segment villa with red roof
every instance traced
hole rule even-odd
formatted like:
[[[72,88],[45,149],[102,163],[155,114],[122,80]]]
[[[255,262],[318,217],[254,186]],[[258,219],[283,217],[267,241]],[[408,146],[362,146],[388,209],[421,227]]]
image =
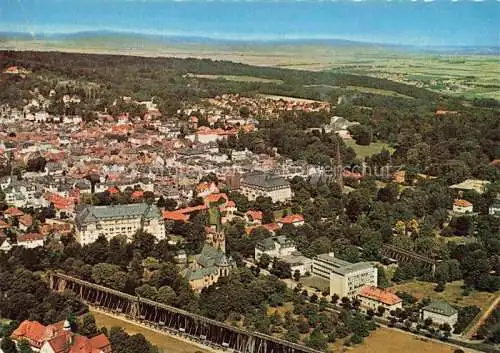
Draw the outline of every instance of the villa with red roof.
[[[395,294],[375,286],[368,285],[361,288],[358,294],[358,298],[361,302],[361,306],[367,309],[371,309],[377,311],[378,307],[380,306],[385,308],[385,314],[388,314],[389,312],[398,308],[402,309],[402,299]]]
[[[455,199],[453,206],[453,210],[455,213],[459,213],[463,214],[465,213],[469,213],[473,212],[473,204],[470,202],[466,200],[462,199],[457,199],[456,201]]]
[[[302,215],[296,214],[292,214],[294,215],[289,215],[282,218],[277,221],[278,225],[281,227],[285,224],[291,224],[295,226],[300,226],[304,225],[304,218]]]
[[[250,210],[246,212],[246,216],[248,223],[259,225],[263,224],[262,223],[263,215],[262,211],[252,210]]]
[[[28,341],[32,349],[41,353],[112,353],[111,344],[106,336],[101,334],[91,338],[75,334],[71,330],[70,325],[68,321],[46,326],[36,321],[24,320],[11,336],[14,341],[19,341],[24,339]]]
[[[40,247],[44,245],[45,236],[39,233],[30,233],[26,234],[22,234],[17,236],[17,245],[26,248],[33,248]]]

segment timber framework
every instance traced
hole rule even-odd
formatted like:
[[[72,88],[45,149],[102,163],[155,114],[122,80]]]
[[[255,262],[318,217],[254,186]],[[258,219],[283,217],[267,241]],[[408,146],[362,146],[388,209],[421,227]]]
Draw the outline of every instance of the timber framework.
[[[52,272],[48,274],[50,289],[61,292],[69,290],[74,293],[78,299],[85,303],[116,314],[121,315],[133,321],[139,322],[174,335],[178,335],[204,345],[237,353],[320,353],[319,351],[260,333],[247,331],[192,313],[160,303],[95,284],[57,272]]]

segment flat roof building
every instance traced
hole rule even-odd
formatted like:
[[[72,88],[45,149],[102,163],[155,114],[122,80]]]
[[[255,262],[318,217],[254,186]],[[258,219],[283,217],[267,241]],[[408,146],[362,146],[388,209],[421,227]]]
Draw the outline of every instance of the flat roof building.
[[[377,286],[377,269],[371,262],[364,262],[352,263],[336,258],[333,253],[317,255],[313,260],[312,274],[330,281],[330,294],[336,294],[340,297],[351,297],[357,295],[359,291],[363,286],[368,285]]]

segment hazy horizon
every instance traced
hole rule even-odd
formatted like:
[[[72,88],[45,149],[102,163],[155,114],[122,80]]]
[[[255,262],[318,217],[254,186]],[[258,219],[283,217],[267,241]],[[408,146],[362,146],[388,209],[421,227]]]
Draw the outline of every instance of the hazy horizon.
[[[390,45],[429,46],[499,46],[500,3],[496,0],[473,1],[459,0],[379,1],[375,0],[359,1],[252,1],[196,0],[186,1],[164,0],[44,0],[7,0],[7,4],[0,14],[0,32],[30,33],[35,38],[41,34],[73,34],[81,32],[110,31],[120,33],[154,35],[169,37],[196,37],[216,40],[257,41],[333,40],[342,40]]]

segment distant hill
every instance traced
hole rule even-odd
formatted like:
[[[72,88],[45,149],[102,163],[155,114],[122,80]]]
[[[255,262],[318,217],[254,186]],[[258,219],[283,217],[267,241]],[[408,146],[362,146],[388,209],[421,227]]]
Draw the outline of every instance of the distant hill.
[[[125,46],[126,42],[136,46],[138,42],[142,45],[206,45],[214,47],[220,46],[249,47],[255,46],[259,47],[294,46],[318,46],[352,48],[360,48],[383,49],[404,52],[455,54],[466,54],[499,55],[500,47],[490,46],[420,46],[387,44],[339,39],[319,39],[313,38],[293,39],[256,40],[234,39],[222,39],[209,37],[191,36],[162,35],[102,30],[96,31],[86,31],[70,33],[38,33],[10,32],[0,32],[0,46],[2,41],[27,41],[69,43],[90,42],[103,45],[120,43]]]

